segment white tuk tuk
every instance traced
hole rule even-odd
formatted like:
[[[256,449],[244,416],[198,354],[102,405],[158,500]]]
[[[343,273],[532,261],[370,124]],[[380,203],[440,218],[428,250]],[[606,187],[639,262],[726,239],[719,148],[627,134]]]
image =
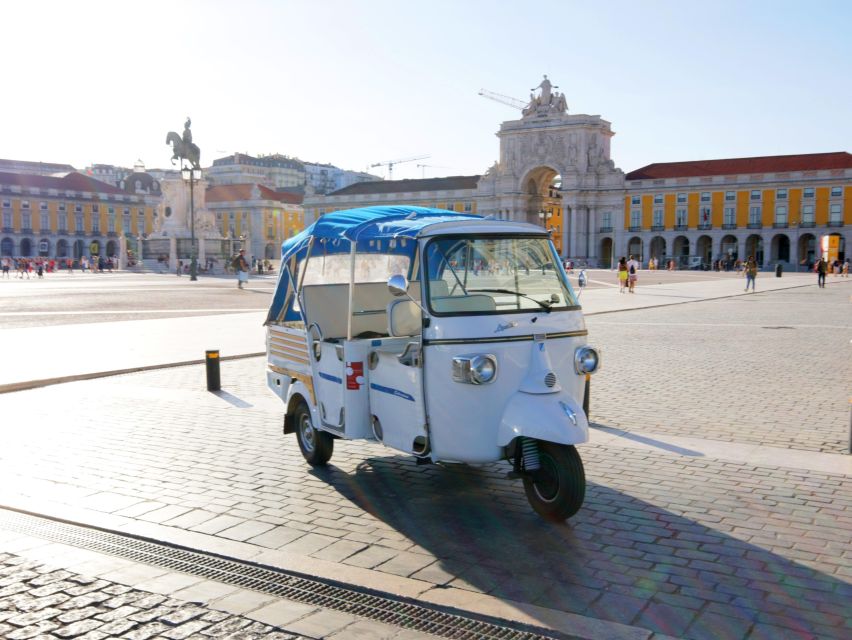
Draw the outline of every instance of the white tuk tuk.
[[[284,433],[296,433],[299,446],[309,465],[325,465],[332,456],[335,438],[376,441],[417,458],[419,462],[487,463],[506,459],[512,467],[508,477],[522,479],[530,505],[543,517],[560,522],[574,514],[584,502],[585,472],[575,445],[588,441],[588,420],[582,408],[588,378],[600,365],[599,353],[587,344],[583,314],[547,232],[536,226],[413,206],[363,208],[329,213],[283,245],[280,275],[267,321],[268,386],[285,402]]]

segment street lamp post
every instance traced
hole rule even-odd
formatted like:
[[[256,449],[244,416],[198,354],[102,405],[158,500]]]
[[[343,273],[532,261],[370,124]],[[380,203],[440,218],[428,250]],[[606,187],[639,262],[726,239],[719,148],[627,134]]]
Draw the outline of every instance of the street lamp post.
[[[188,166],[183,166],[181,172],[183,179],[189,181],[190,189],[190,222],[191,244],[190,269],[190,281],[197,281],[197,257],[195,233],[194,204],[194,184],[201,179],[201,170]]]

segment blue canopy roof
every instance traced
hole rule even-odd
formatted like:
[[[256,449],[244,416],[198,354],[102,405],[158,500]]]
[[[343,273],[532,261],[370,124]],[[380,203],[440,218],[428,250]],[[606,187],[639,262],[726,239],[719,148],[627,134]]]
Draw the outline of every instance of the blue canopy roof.
[[[414,238],[426,227],[443,222],[466,220],[481,220],[483,216],[457,213],[447,210],[414,206],[377,206],[337,211],[325,214],[303,231],[282,244],[282,258],[278,282],[267,320],[278,318],[284,310],[283,320],[294,320],[299,317],[292,311],[292,299],[295,293],[295,284],[292,280],[296,264],[306,257],[312,238],[316,248],[324,253],[348,253],[351,249],[351,241],[356,243],[356,250],[369,251],[370,241],[403,237]],[[394,250],[398,253],[413,253],[416,246],[412,244],[405,247],[398,245]]]

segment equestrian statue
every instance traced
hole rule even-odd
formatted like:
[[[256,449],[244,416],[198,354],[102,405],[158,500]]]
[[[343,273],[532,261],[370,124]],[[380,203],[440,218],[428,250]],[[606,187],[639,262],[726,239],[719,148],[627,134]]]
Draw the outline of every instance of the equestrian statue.
[[[173,148],[172,164],[174,165],[176,160],[186,160],[195,169],[200,169],[200,150],[198,146],[192,142],[191,123],[191,119],[187,117],[184,128],[183,137],[176,132],[170,131],[167,135],[166,144],[171,144]]]

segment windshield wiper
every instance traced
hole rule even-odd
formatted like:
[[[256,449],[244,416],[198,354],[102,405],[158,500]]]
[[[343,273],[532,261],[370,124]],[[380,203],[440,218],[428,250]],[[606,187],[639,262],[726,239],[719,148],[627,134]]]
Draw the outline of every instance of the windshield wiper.
[[[550,301],[541,301],[521,292],[507,289],[496,289],[482,288],[480,289],[469,289],[468,292],[475,292],[498,293],[516,295],[530,300],[536,303],[549,313],[554,302]]]

